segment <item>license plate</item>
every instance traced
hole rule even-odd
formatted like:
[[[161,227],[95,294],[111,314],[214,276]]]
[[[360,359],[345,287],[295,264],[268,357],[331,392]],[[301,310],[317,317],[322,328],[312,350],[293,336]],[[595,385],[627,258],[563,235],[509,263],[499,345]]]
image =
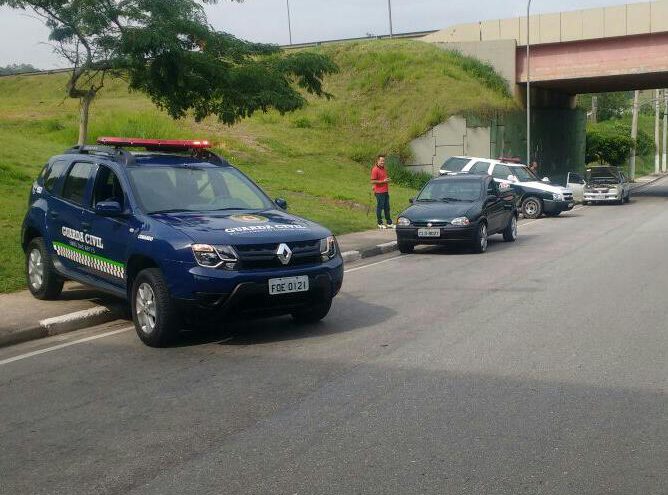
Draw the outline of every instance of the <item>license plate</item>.
[[[440,237],[441,234],[441,230],[437,228],[430,228],[428,229],[418,229],[418,237],[425,238],[429,238]]]
[[[297,277],[293,277],[270,279],[269,282],[269,291],[270,295],[276,295],[292,293],[305,292],[309,290],[309,276],[299,276]]]

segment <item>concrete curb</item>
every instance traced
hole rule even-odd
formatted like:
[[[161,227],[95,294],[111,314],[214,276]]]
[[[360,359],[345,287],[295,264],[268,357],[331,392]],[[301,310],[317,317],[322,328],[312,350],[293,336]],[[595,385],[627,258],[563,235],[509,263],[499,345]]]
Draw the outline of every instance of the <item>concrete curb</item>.
[[[344,262],[348,263],[392,252],[398,249],[396,240],[390,242],[381,244],[364,249],[344,252],[342,255]]]
[[[668,175],[661,175],[657,177],[656,177],[651,180],[643,182],[636,182],[632,183],[631,191],[632,190],[634,190],[642,188],[650,185],[654,183],[667,177],[668,177]]]
[[[98,306],[88,309],[56,317],[41,320],[38,324],[32,327],[15,331],[7,335],[0,336],[0,347],[4,347],[73,331],[113,321],[126,316],[127,310],[123,304],[108,306]]]

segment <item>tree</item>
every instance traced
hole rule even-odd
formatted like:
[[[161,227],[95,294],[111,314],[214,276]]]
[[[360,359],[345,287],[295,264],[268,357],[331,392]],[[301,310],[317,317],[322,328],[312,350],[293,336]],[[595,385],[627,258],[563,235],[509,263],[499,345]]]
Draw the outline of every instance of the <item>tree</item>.
[[[67,96],[80,100],[79,145],[86,143],[90,105],[109,77],[127,78],[130,90],[145,92],[158,107],[176,119],[192,113],[197,121],[214,114],[223,122],[230,125],[258,111],[266,111],[273,107],[282,113],[294,111],[307,102],[300,89],[319,96],[330,97],[321,84],[325,75],[336,72],[337,66],[327,57],[311,52],[282,53],[279,46],[246,42],[226,33],[215,31],[208,23],[203,5],[218,0],[0,0],[0,4],[23,10],[30,9],[44,20],[56,51],[73,65],[66,87]]]
[[[588,125],[586,148],[586,163],[598,162],[616,166],[623,166],[629,158],[632,149],[636,146],[636,153],[640,156],[653,152],[654,146],[652,138],[640,129],[636,141],[631,136],[631,129],[628,123],[620,121],[610,121]]]
[[[5,75],[13,75],[39,71],[35,67],[29,64],[11,64],[0,68],[0,75],[4,76]]]
[[[581,95],[578,98],[578,106],[586,111],[592,110],[592,100],[594,96],[597,97],[597,121],[602,122],[622,117],[626,111],[631,107],[632,93],[626,92],[611,92],[609,93],[604,93]]]

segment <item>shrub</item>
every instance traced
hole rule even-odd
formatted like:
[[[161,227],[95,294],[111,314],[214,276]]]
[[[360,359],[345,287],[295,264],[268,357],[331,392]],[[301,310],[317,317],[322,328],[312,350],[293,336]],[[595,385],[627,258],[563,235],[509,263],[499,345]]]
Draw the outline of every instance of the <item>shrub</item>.
[[[386,167],[393,184],[395,184],[420,190],[433,177],[430,174],[423,172],[414,173],[407,169],[401,162],[400,157],[396,155],[386,157]]]
[[[306,117],[297,117],[293,122],[294,126],[297,128],[311,128],[312,124],[310,120]]]
[[[633,140],[631,136],[631,127],[628,123],[620,121],[609,121],[590,125],[587,130],[586,159],[587,163],[600,162],[616,166],[622,166],[629,158],[634,145],[636,146],[636,155],[641,156],[654,152],[655,147],[652,139],[645,131],[639,130],[637,140]]]

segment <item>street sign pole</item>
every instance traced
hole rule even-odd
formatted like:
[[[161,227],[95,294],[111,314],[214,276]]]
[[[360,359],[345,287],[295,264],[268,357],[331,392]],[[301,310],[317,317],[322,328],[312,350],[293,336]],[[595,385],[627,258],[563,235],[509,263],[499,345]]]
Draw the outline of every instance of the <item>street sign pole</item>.
[[[531,165],[531,83],[530,60],[530,11],[532,0],[529,0],[527,6],[527,35],[526,58],[527,73],[526,94],[527,143],[527,151],[526,155],[527,165]]]

